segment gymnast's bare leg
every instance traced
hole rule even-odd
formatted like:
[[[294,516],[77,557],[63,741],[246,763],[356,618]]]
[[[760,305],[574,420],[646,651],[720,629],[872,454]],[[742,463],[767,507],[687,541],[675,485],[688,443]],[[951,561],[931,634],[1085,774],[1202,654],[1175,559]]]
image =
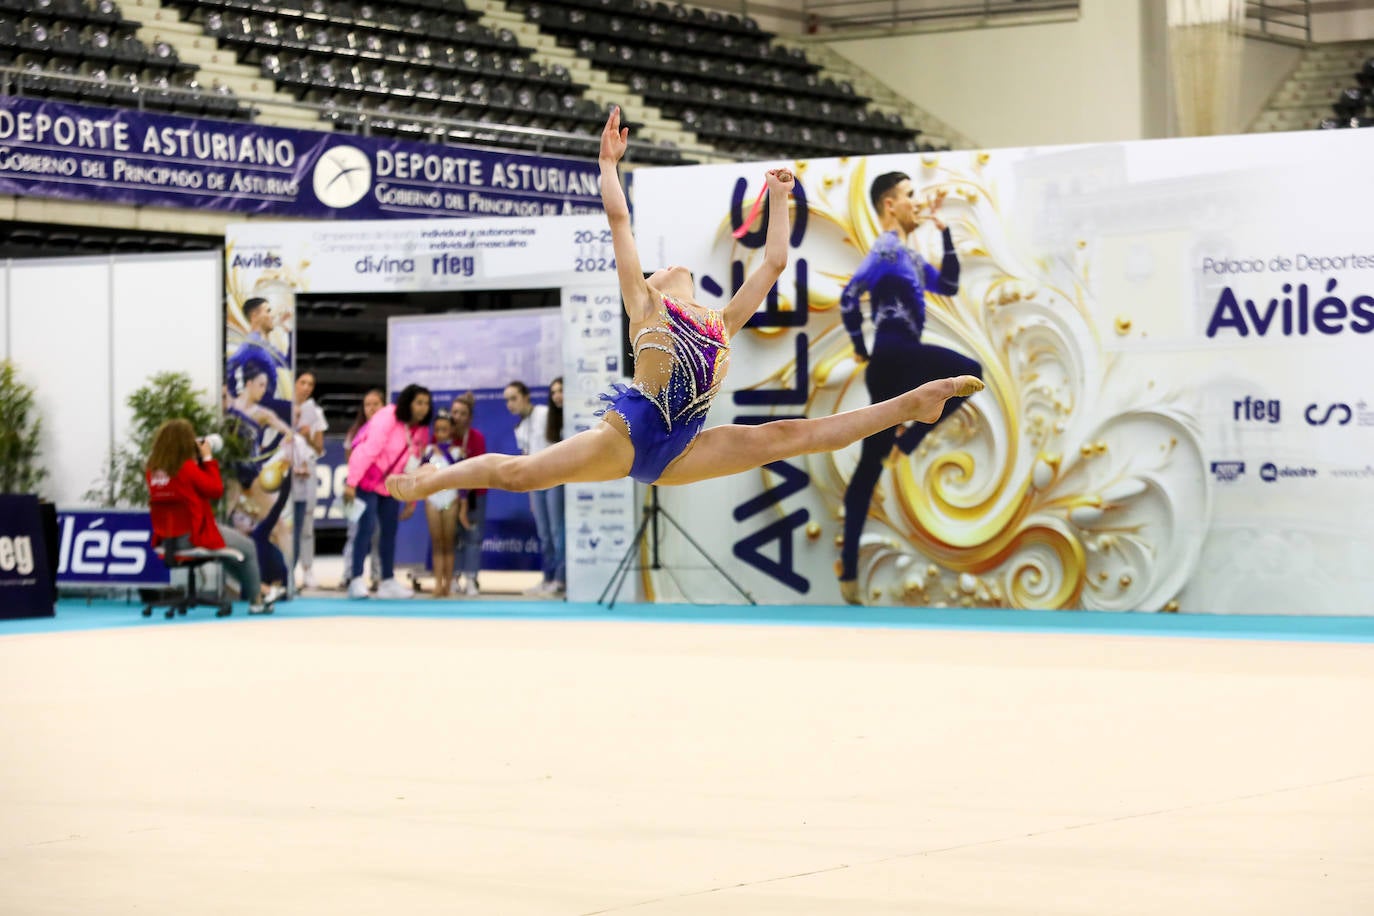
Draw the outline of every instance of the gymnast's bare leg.
[[[932,381],[892,399],[825,417],[782,420],[756,425],[728,425],[705,429],[690,448],[665,470],[658,483],[664,485],[679,485],[738,473],[804,454],[831,452],[885,429],[910,421],[929,423],[938,418],[946,401],[954,397],[966,397],[984,388],[984,383],[973,375]]]
[[[729,425],[707,429],[660,477],[659,485],[678,485],[734,474],[800,455],[835,450],[879,431],[908,421],[931,422],[939,417],[946,399],[968,396],[984,388],[982,381],[970,375],[930,382],[896,398],[826,417],[776,421],[755,426]],[[495,488],[518,492],[555,486],[564,483],[612,480],[625,476],[633,463],[634,449],[625,435],[606,421],[597,426],[531,456],[487,454],[439,469],[428,464],[418,474],[389,476],[386,485],[393,498],[411,502],[445,489]]]
[[[634,450],[627,437],[608,422],[602,422],[593,428],[556,443],[532,455],[512,455],[489,453],[461,461],[441,469],[426,464],[415,474],[389,476],[386,481],[387,490],[396,498],[411,501],[448,489],[473,489],[490,488],[518,492],[545,489],[565,483],[594,482],[618,479],[628,474],[633,462]]]

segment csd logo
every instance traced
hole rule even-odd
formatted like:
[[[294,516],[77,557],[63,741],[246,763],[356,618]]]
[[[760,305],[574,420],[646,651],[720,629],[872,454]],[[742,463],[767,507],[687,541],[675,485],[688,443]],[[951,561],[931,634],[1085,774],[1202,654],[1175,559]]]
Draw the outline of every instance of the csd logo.
[[[1337,425],[1345,426],[1352,421],[1353,414],[1349,405],[1342,403],[1334,403],[1322,406],[1314,403],[1307,406],[1304,412],[1304,418],[1309,425],[1318,426],[1326,425],[1334,418]]]

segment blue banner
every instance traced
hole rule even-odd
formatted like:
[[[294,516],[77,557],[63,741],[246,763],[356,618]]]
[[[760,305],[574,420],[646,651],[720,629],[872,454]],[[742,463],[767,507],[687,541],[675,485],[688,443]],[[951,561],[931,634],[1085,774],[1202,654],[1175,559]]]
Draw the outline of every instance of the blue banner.
[[[490,489],[487,496],[486,521],[483,533],[482,568],[494,570],[537,570],[541,568],[542,556],[528,493],[519,493]],[[516,417],[505,409],[503,388],[473,390],[475,405],[472,427],[483,433],[488,453],[519,454],[515,438]],[[429,563],[430,538],[422,506],[413,519],[402,524],[398,532],[397,563]],[[435,410],[449,410],[454,399],[469,389],[434,389],[432,393]],[[530,388],[533,403],[547,403],[547,388]]]
[[[483,537],[481,568],[488,570],[537,570],[541,568],[542,555],[530,507],[528,494],[489,490]],[[316,530],[347,528],[348,523],[344,512],[343,489],[346,482],[347,469],[342,436],[326,436],[325,452],[317,462]],[[486,434],[488,451],[514,453],[514,418],[504,408],[500,392],[479,392],[473,427]],[[424,510],[420,505],[413,517],[398,527],[397,563],[430,565],[430,538]],[[459,392],[434,392],[434,403],[445,410]]]
[[[0,96],[0,193],[135,205],[218,210],[308,218],[364,219],[441,217],[543,216],[602,212],[596,162],[505,151],[470,148],[87,106],[22,97]]]
[[[346,485],[347,469],[343,436],[325,435],[324,440],[324,453],[316,461],[316,485],[315,530],[347,528],[347,520],[344,511],[343,491]]]
[[[170,583],[169,571],[151,547],[152,533],[151,520],[147,510],[76,509],[58,511],[59,556],[57,580],[59,587],[84,586],[125,587],[166,585]]]
[[[0,620],[54,615],[54,601],[39,502],[35,495],[0,495]]]

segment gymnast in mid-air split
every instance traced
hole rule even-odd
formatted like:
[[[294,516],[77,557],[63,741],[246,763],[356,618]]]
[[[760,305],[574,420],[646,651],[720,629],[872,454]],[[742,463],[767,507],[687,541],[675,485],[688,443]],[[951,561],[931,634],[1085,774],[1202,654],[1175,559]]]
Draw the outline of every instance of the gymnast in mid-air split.
[[[756,311],[785,268],[790,218],[788,200],[795,179],[788,169],[770,169],[766,175],[769,221],[763,261],[722,310],[705,308],[694,300],[694,280],[688,268],[673,265],[644,276],[631,227],[630,214],[616,169],[628,146],[628,128],[621,128],[619,107],[613,107],[601,136],[599,158],[602,200],[611,231],[617,271],[633,344],[635,373],[631,385],[614,384],[600,424],[531,455],[486,454],[441,468],[425,464],[416,473],[388,476],[385,487],[398,500],[413,501],[447,489],[493,488],[519,492],[542,489],[566,483],[607,481],[627,476],[646,484],[679,485],[735,474],[800,455],[833,451],[886,429],[908,423],[935,423],[948,399],[968,396],[985,387],[979,378],[969,375],[938,379],[869,406],[817,418],[779,420],[756,425],[722,425],[703,430],[706,415],[727,371],[731,340]]]

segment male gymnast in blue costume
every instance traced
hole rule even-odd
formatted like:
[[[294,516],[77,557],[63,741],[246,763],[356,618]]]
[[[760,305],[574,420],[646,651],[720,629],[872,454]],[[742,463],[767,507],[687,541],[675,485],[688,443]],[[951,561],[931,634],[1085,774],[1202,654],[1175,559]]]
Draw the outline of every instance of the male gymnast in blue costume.
[[[273,409],[282,402],[277,401],[278,370],[289,366],[289,360],[272,346],[268,338],[274,327],[274,317],[268,300],[261,297],[251,297],[243,303],[243,313],[249,324],[249,332],[245,335],[241,344],[227,360],[225,380],[229,395],[236,398],[239,394],[243,383],[243,373],[250,363],[258,363],[268,372],[267,392],[264,398]]]
[[[921,342],[925,319],[925,290],[948,297],[958,292],[959,264],[949,228],[937,215],[944,195],[934,197],[928,214],[943,238],[943,256],[939,271],[908,247],[909,238],[922,219],[910,177],[897,171],[876,176],[869,189],[882,232],[840,296],[842,319],[852,341],[857,362],[867,364],[866,385],[875,404],[934,380],[952,376],[982,377],[979,363],[957,352]],[[899,433],[894,426],[865,437],[860,458],[844,497],[845,515],[839,575],[840,593],[849,604],[860,604],[857,570],[859,541],[883,464],[894,445],[909,455],[938,421],[958,408],[964,397],[948,399],[935,422],[914,422]],[[875,334],[871,359],[862,334],[862,297],[869,297]]]
[[[621,128],[619,108],[612,108],[602,134],[599,159],[603,203],[611,231],[616,264],[635,354],[635,372],[631,386],[616,385],[600,424],[530,456],[488,454],[439,469],[427,464],[414,474],[389,476],[386,487],[395,498],[410,502],[445,489],[495,488],[518,492],[546,488],[569,482],[595,482],[630,476],[644,483],[679,485],[734,474],[803,454],[828,452],[904,422],[936,422],[948,398],[968,396],[984,385],[973,375],[935,380],[882,402],[827,417],[780,420],[753,426],[733,424],[703,429],[706,414],[727,370],[730,341],[756,311],[785,268],[790,217],[788,199],[795,180],[786,168],[767,171],[769,221],[764,260],[723,309],[708,309],[694,301],[694,282],[688,268],[674,265],[644,276],[617,167],[628,146],[628,128]]]

